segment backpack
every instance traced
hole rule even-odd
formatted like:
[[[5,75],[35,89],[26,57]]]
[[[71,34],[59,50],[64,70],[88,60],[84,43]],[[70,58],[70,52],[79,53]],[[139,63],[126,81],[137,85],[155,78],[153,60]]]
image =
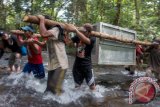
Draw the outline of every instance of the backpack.
[[[21,48],[21,54],[22,56],[26,56],[27,54],[27,50],[26,46],[23,45],[19,48]]]
[[[60,25],[56,25],[53,27],[58,27],[59,31],[58,40],[65,43],[66,45],[66,39],[69,37],[67,36],[66,36],[64,28],[63,29]]]
[[[17,44],[20,48],[20,51],[22,56],[26,56],[27,54],[27,49],[25,45],[23,45],[21,46],[18,41],[17,37],[14,35],[11,36],[11,37]]]

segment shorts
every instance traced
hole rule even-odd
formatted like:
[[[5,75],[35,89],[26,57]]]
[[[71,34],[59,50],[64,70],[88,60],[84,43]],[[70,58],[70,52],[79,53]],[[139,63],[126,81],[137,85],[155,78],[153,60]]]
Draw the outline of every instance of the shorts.
[[[48,75],[47,86],[46,91],[50,91],[54,94],[59,94],[57,95],[61,94],[62,90],[62,86],[64,79],[66,71],[67,70],[61,69],[61,67],[57,68],[58,69],[48,71]]]
[[[20,58],[16,57],[16,54],[20,54],[18,53],[14,53],[16,52],[12,53],[11,54],[9,58],[8,65],[11,66],[15,65],[17,67],[21,65],[21,58],[19,57]]]
[[[95,85],[94,74],[93,73],[93,69],[91,67],[85,66],[87,67],[80,66],[76,67],[74,64],[73,71],[72,69],[74,81],[76,86],[80,86],[83,82],[84,78],[85,80],[88,85],[88,86]]]
[[[45,73],[43,63],[41,64],[35,64],[27,63],[23,69],[23,72],[26,73],[31,73],[31,70],[34,76],[35,77],[39,79],[40,79],[45,77]]]

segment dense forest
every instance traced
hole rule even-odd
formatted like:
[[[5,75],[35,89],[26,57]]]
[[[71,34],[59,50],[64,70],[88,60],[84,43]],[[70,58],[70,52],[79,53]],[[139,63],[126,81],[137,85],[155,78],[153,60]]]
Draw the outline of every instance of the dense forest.
[[[141,40],[151,40],[152,38],[160,36],[160,0],[1,0],[0,3],[0,28],[6,30],[17,29],[21,26],[27,24],[22,21],[24,15],[29,14],[33,15],[42,14],[46,14],[51,16],[53,20],[63,22],[77,24],[75,25],[80,26],[84,23],[88,22],[93,24],[99,22],[103,22],[115,25],[134,30],[137,32],[137,37]]]

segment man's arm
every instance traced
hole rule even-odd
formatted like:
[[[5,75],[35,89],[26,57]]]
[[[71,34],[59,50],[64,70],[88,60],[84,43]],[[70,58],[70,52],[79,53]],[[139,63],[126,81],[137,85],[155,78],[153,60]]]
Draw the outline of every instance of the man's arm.
[[[44,18],[45,20],[44,16],[40,15],[36,16],[38,17],[40,21],[39,26],[40,35],[45,38],[48,37],[50,37],[54,35],[46,29],[45,25],[45,21]]]
[[[45,40],[42,42],[41,42],[38,40],[34,40],[34,43],[38,44],[40,46],[44,46],[46,44],[46,40]]]
[[[86,37],[86,36],[76,29],[76,33],[78,37],[79,37],[81,41],[87,44],[91,44],[91,43],[90,39]]]
[[[21,35],[16,35],[18,40],[18,44],[20,45],[24,45],[28,43],[27,39],[25,40],[24,41]]]
[[[40,53],[39,48],[40,50],[40,46],[38,44],[34,43],[33,39],[31,39],[33,38],[29,39],[28,38],[27,43],[30,47],[30,49],[31,47],[33,51],[37,54],[39,54]]]
[[[158,47],[158,44],[154,44],[154,42],[152,45],[145,48],[144,51],[145,52],[149,52],[156,47]]]
[[[76,28],[73,24],[69,24],[68,27],[68,31],[73,32],[75,32],[81,41],[85,43],[86,44],[91,44],[91,42],[89,38],[88,38]]]
[[[39,48],[40,48],[37,44],[33,43],[32,45],[31,43],[31,47],[36,54],[39,54],[40,53]]]
[[[33,37],[39,37],[37,38],[43,37],[39,34],[33,34]]]

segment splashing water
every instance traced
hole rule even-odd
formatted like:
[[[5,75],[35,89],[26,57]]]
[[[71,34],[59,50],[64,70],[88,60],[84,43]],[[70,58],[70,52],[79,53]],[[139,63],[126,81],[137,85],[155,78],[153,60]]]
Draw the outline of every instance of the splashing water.
[[[59,96],[57,96],[49,92],[48,93],[44,93],[45,89],[46,89],[47,79],[47,72],[45,78],[40,80],[35,78],[34,77],[32,73],[31,74],[17,73],[12,73],[9,75],[4,75],[1,79],[0,77],[0,82],[1,86],[6,87],[8,87],[5,92],[0,94],[0,106],[10,107],[14,105],[16,106],[21,104],[21,101],[25,101],[27,103],[22,102],[22,104],[26,105],[23,107],[28,107],[28,102],[29,103],[33,101],[28,101],[30,97],[34,100],[37,102],[45,105],[46,101],[48,106],[49,105],[51,105],[47,103],[50,101],[54,102],[58,102],[58,104],[63,104],[65,105],[72,102],[76,103],[77,102],[83,97],[88,97],[89,95],[96,99],[99,99],[105,97],[105,92],[108,91],[116,89],[117,87],[110,89],[104,87],[100,85],[97,85],[95,91],[91,91],[88,86],[84,83],[79,89],[75,89],[74,87],[74,83],[72,75],[71,69],[69,69],[65,77],[63,87],[64,93],[63,93]],[[44,62],[45,69],[47,69],[47,62]],[[35,107],[40,105],[35,105],[31,103],[29,105]],[[19,103],[17,104],[13,104],[18,101]],[[25,98],[23,100],[23,97],[27,97]]]
[[[46,88],[47,81],[47,77],[43,79],[39,80],[39,79],[34,78],[33,74],[27,75],[29,74],[19,73],[20,74],[13,73],[9,75],[6,79],[9,81],[6,85],[10,86],[19,85],[24,85],[26,89],[31,89],[35,91],[37,93],[41,93],[43,94],[43,98],[41,98],[45,100],[52,99],[53,101],[57,101],[58,103],[65,104],[76,101],[77,100],[81,97],[88,95],[88,94],[96,98],[99,98],[104,97],[103,94],[103,93],[108,90],[106,89],[102,86],[97,85],[95,91],[91,91],[86,84],[82,85],[79,89],[75,89],[73,79],[70,73],[71,72],[67,73],[66,77],[64,81],[63,87],[64,91],[60,96],[54,95],[51,93],[44,93],[44,92]]]
[[[81,97],[82,97],[89,94],[95,97],[103,97],[103,93],[105,92],[105,88],[101,86],[97,85],[96,89],[93,93],[86,85],[86,84],[81,86],[79,89],[75,89],[74,86],[73,79],[71,78],[66,79],[64,81],[63,88],[65,92],[63,93],[59,96],[53,96],[53,95],[49,93],[43,97],[45,98],[43,99],[47,99],[49,98],[54,100],[60,103],[64,104],[76,101],[78,99]]]

